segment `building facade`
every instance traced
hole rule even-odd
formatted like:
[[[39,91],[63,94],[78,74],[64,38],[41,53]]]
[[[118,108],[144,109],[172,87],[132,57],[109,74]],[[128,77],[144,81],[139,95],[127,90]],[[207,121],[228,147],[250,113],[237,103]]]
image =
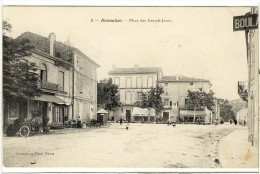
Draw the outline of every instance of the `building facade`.
[[[206,122],[211,122],[212,118],[212,112],[208,111],[207,109],[199,110],[195,111],[188,109],[187,100],[188,90],[195,91],[199,90],[199,88],[202,88],[202,90],[208,93],[210,90],[212,85],[209,80],[199,79],[187,77],[181,75],[177,75],[175,76],[164,76],[159,82],[160,85],[163,86],[164,90],[164,94],[162,95],[162,99],[164,103],[164,110],[162,113],[163,120],[168,120],[169,118],[171,122],[177,122],[179,117],[182,121],[189,122],[194,122],[194,114],[195,112],[196,117],[195,119],[200,118],[200,120],[202,120]]]
[[[4,112],[4,125],[7,126],[13,123],[13,120],[18,118],[24,120],[25,118],[30,119],[35,116],[39,116],[44,119],[47,118],[52,126],[62,126],[70,120],[75,120],[79,118],[84,122],[96,117],[97,93],[96,88],[97,84],[96,75],[96,69],[100,66],[89,58],[79,50],[66,44],[56,41],[56,37],[54,33],[51,33],[48,38],[30,32],[26,32],[17,38],[17,40],[24,39],[28,39],[34,47],[30,56],[25,58],[26,61],[35,63],[39,69],[38,72],[41,79],[41,87],[44,92],[42,96],[32,98],[16,103],[5,103]]]
[[[142,109],[135,106],[135,102],[141,100],[141,96],[142,92],[148,92],[152,87],[156,87],[157,83],[161,78],[163,74],[161,67],[139,67],[136,65],[132,68],[117,68],[114,66],[112,70],[108,74],[114,84],[118,85],[120,96],[120,101],[122,104],[122,106],[116,109],[112,116],[115,120],[119,120],[121,117],[129,122],[136,122],[140,121],[144,118],[144,121],[148,121],[148,117],[150,114],[150,121],[155,121],[155,111],[152,109],[150,112],[146,109]]]

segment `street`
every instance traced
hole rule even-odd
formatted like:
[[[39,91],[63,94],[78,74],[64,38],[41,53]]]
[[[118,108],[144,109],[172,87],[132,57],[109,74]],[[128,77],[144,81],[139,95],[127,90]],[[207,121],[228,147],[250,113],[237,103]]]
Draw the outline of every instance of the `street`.
[[[189,125],[177,124],[175,127],[164,124],[140,124],[138,123],[130,124],[128,130],[125,129],[126,123],[119,125],[119,123],[113,123],[110,127],[102,128],[91,128],[76,130],[66,133],[66,130],[56,130],[47,135],[43,134],[35,135],[31,137],[24,138],[20,137],[3,137],[3,155],[4,167],[89,167],[93,168],[98,167],[112,167],[117,168],[121,167],[128,168],[209,168],[220,167],[218,160],[218,142],[225,136],[237,128],[235,125],[226,124],[222,125]]]

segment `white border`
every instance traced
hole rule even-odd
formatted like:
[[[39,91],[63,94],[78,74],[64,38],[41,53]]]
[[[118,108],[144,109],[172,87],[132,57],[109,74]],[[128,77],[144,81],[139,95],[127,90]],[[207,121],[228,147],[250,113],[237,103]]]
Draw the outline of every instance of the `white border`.
[[[259,6],[259,0],[4,0],[0,2],[1,6],[14,5],[42,6],[190,6],[194,7],[199,6],[203,7],[208,6],[245,6]],[[173,169],[163,168],[8,168],[4,167],[3,163],[1,165],[2,167],[1,171],[7,173],[30,172],[67,172],[65,173],[80,172],[94,173],[103,172],[156,172],[160,173],[169,172],[183,172],[218,173],[228,172],[231,173],[259,173],[259,168],[240,168],[236,169],[228,168],[177,168]],[[0,161],[2,162],[3,155],[2,148],[1,153],[1,157]],[[0,89],[1,94],[0,95],[2,99],[2,89]],[[2,34],[1,37],[1,46],[2,44]],[[2,128],[0,132],[2,136]],[[2,63],[0,67],[2,70]],[[2,126],[2,119],[0,122]],[[2,77],[0,81],[2,83]],[[2,100],[1,102],[0,102],[2,107]],[[1,140],[1,148],[2,146],[2,142]],[[0,55],[2,55],[1,51]],[[2,19],[2,12],[1,17]]]
[[[227,168],[223,169],[215,168],[208,169],[210,168],[176,168],[172,169],[162,168],[3,168],[4,170],[2,171],[7,172],[14,172],[12,173],[19,172],[69,172],[69,173],[76,172],[85,172],[89,173],[98,172],[156,172],[160,173],[173,172],[179,172],[177,173],[184,172],[190,172],[211,173],[221,173],[225,172],[240,173],[259,173],[259,169],[247,168],[241,168],[237,169]]]
[[[55,6],[61,6],[59,5],[66,6],[258,6],[259,3],[258,0],[3,0],[3,5],[34,5]]]

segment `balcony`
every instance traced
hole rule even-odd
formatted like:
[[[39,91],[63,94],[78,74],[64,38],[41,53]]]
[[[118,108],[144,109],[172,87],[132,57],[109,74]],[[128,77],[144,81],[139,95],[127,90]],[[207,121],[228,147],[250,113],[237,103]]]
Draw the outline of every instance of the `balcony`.
[[[59,87],[59,85],[55,83],[47,82],[42,82],[41,84],[41,88],[44,89],[56,91],[58,91]]]
[[[248,101],[248,81],[238,81],[238,93],[241,99],[245,101]]]

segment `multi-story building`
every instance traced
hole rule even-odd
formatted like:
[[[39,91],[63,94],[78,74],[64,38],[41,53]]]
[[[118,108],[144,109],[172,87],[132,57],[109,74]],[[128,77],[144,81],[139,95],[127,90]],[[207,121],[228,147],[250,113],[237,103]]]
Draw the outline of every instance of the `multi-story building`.
[[[29,98],[26,100],[15,103],[5,103],[4,112],[4,125],[12,124],[14,119],[20,118],[22,121],[26,118],[29,119],[37,115],[43,118],[48,118],[52,125],[63,125],[66,121],[80,117],[84,122],[96,117],[97,93],[96,88],[97,84],[96,75],[96,69],[100,66],[76,48],[70,46],[57,41],[54,33],[51,33],[48,38],[29,32],[25,32],[16,39],[17,41],[21,39],[28,39],[34,48],[31,52],[31,56],[23,58],[27,61],[35,63],[39,68],[38,72],[41,79],[41,87],[44,92],[44,94],[39,97]]]
[[[188,100],[187,98],[188,92],[188,90],[195,91],[199,90],[199,88],[202,88],[202,90],[208,93],[210,90],[212,85],[209,80],[199,79],[187,77],[181,75],[178,75],[174,76],[164,76],[159,82],[160,85],[163,86],[164,90],[164,94],[162,95],[162,99],[164,103],[164,111],[162,112],[162,116],[164,121],[170,119],[171,122],[177,122],[178,117],[183,120],[187,122],[194,122],[194,113],[195,113],[196,117],[195,119],[200,118],[200,120],[204,120],[206,122],[211,122],[212,118],[212,112],[211,112],[206,109],[199,110],[195,111],[189,109],[187,104]]]
[[[113,114],[114,119],[117,120],[121,117],[129,122],[134,121],[140,121],[143,117],[144,121],[148,121],[149,113],[150,115],[150,121],[153,121],[155,116],[155,111],[151,109],[150,113],[147,109],[142,109],[134,106],[136,101],[141,100],[141,96],[142,92],[148,92],[152,87],[156,87],[157,82],[161,79],[162,75],[163,75],[162,68],[158,67],[139,67],[136,65],[132,68],[116,68],[114,65],[112,70],[108,73],[114,84],[118,85],[120,94],[120,99],[122,106],[116,110]]]
[[[247,60],[248,70],[248,81],[244,81],[238,82],[238,93],[243,100],[248,102],[248,122],[249,134],[248,139],[252,144],[252,145],[257,147],[259,144],[259,33],[258,29],[247,29],[246,31],[245,29],[246,37]],[[251,10],[252,11],[248,14],[258,14],[258,7],[252,7]]]

